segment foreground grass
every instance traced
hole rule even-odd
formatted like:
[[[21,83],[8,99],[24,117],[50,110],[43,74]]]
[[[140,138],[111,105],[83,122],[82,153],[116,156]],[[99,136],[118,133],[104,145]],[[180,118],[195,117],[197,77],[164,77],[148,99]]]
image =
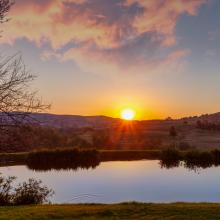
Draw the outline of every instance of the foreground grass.
[[[220,219],[220,204],[192,203],[184,203],[162,204],[155,204],[133,203],[121,203],[123,204],[105,205],[53,205],[31,206],[9,207],[0,207],[0,219],[3,220],[11,219],[16,220],[30,219],[37,220],[60,219],[68,220],[73,219],[82,220],[86,219],[87,220],[123,219],[128,220],[128,219],[139,220],[143,219],[150,220],[194,220],[192,219],[201,220],[215,220]]]

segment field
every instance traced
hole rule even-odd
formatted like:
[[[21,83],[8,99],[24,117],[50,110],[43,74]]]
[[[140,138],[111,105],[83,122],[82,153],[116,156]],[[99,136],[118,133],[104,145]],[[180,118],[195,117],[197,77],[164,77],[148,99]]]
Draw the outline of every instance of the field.
[[[53,205],[31,206],[9,207],[0,207],[0,219],[5,220],[9,219],[18,220],[30,219],[37,220],[61,219],[68,220],[72,219],[83,220],[103,220],[124,219],[126,220],[131,219],[135,220],[139,219],[154,220],[190,220],[194,219],[199,220],[215,220],[220,219],[220,204],[192,203],[184,203],[162,204],[155,204],[133,203],[121,203],[123,204],[103,205]]]

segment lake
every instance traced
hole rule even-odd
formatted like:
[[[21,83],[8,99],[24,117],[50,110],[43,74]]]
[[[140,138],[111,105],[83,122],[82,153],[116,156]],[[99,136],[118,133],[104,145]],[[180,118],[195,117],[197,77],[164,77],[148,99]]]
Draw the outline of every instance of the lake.
[[[17,182],[21,182],[31,178],[41,179],[43,183],[54,190],[55,194],[51,200],[54,203],[115,203],[127,201],[158,202],[174,202],[178,201],[191,202],[220,202],[220,167],[212,167],[205,169],[191,170],[181,166],[170,169],[162,168],[158,160],[141,160],[139,161],[126,161],[102,162],[96,167],[87,169],[67,170],[33,171],[26,166],[14,166],[0,167],[0,172],[4,176],[18,176]]]

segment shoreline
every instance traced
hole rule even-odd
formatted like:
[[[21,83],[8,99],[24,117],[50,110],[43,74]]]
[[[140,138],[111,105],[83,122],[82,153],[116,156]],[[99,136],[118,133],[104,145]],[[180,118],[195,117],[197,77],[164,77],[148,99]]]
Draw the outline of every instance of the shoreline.
[[[97,150],[100,155],[100,162],[117,161],[128,161],[135,160],[148,159],[155,160],[159,159],[160,154],[162,150]],[[20,165],[27,165],[27,163],[28,155],[32,152],[20,152],[18,153],[0,153],[0,168],[1,166]]]
[[[64,149],[59,149],[35,151],[31,152],[11,153],[4,153],[0,154],[0,166],[27,165],[31,169],[38,170],[65,169],[88,168],[94,168],[102,162],[123,161],[151,160],[160,160],[161,166],[166,168],[170,168],[177,167],[183,162],[185,167],[190,169],[201,168],[208,168],[214,166],[220,166],[220,150],[204,151],[198,150],[194,150],[182,151],[170,148],[162,150],[101,150],[87,149],[68,148]]]

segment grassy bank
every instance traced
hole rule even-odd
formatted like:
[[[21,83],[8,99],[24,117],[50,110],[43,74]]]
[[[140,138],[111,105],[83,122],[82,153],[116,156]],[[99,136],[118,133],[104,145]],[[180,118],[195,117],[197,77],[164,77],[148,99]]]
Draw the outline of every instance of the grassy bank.
[[[23,152],[21,153],[1,153],[0,156],[0,166],[9,165],[22,165],[26,163],[28,155],[28,152]]]
[[[32,206],[8,207],[0,207],[0,219],[5,220],[9,219],[18,220],[29,219],[38,220],[61,219],[68,220],[72,219],[83,220],[109,220],[122,219],[129,220],[127,219],[135,220],[139,219],[152,220],[190,220],[194,219],[199,220],[215,220],[220,219],[220,204],[192,203],[157,204],[130,203],[122,203],[124,204],[104,205],[54,205]]]

